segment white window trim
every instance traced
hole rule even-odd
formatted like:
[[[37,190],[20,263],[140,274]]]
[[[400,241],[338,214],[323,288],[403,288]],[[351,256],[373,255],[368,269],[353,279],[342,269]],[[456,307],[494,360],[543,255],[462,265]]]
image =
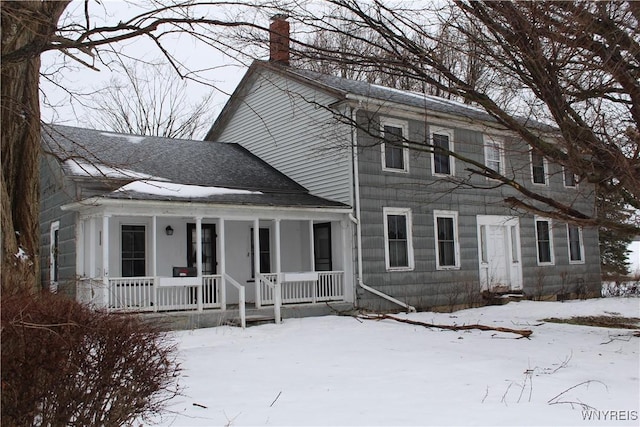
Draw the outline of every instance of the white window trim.
[[[58,231],[58,238],[60,237],[59,228],[60,230],[60,221],[53,221],[50,226],[50,248],[49,252],[50,256],[49,268],[50,290],[55,292],[57,289],[57,281],[55,281],[55,269],[57,268],[59,274],[59,252],[58,253],[57,266],[54,251],[54,236],[56,231]],[[58,240],[58,251],[59,251],[60,241]],[[58,279],[59,282],[59,276]]]
[[[566,188],[570,188],[574,189],[578,187],[578,176],[575,174],[573,174],[575,183],[575,185],[567,185],[566,176],[567,171],[566,167],[563,166],[562,169],[562,176],[563,186]]]
[[[571,260],[571,245],[569,233],[569,229],[570,225],[568,223],[566,227],[567,237],[567,243],[569,264],[584,264],[585,262],[584,240],[583,239],[583,228],[578,226],[578,233],[579,237],[581,260]]]
[[[548,162],[546,158],[542,155],[543,163],[544,183],[536,183],[534,180],[534,173],[533,154],[534,154],[533,150],[530,150],[530,164],[531,180],[532,184],[541,187],[545,187],[549,185],[549,171]]]
[[[495,137],[483,135],[484,143],[483,145],[484,163],[485,166],[489,167],[488,162],[488,158],[487,153],[489,146],[497,145],[499,153],[500,165],[498,173],[503,175],[506,167],[505,162],[504,145],[504,141]],[[490,177],[486,179],[491,179]]]
[[[455,270],[460,269],[460,249],[458,229],[458,211],[433,210],[434,232],[435,254],[436,266],[436,270]],[[438,229],[437,218],[453,218],[454,238],[454,247],[455,265],[451,266],[441,266],[439,258],[438,235]]]
[[[384,239],[385,261],[386,271],[410,271],[414,270],[414,258],[412,238],[413,233],[412,222],[412,210],[409,208],[383,207]],[[408,266],[400,267],[391,267],[390,264],[389,248],[388,229],[388,215],[403,215],[406,217],[407,233],[407,256]]]
[[[381,147],[382,169],[384,171],[399,173],[409,173],[409,150],[406,142],[403,143],[403,162],[404,168],[402,169],[390,168],[386,167],[386,157],[384,137],[384,129],[385,125],[396,127],[402,129],[402,135],[404,139],[408,139],[408,122],[402,120],[387,118],[382,118],[380,122],[380,133],[382,137]]]
[[[542,266],[555,265],[554,247],[553,230],[553,223],[551,219],[543,217],[535,216],[534,219],[534,228],[536,243],[536,257],[537,265]],[[550,262],[541,262],[539,258],[539,242],[537,224],[540,220],[548,223],[549,234],[550,258]]]
[[[454,133],[453,129],[442,127],[430,127],[430,141],[433,146],[433,134],[446,135],[449,137],[449,152],[455,152],[454,147],[454,139],[453,137]],[[450,166],[451,172],[448,174],[436,173],[435,168],[435,153],[432,151],[430,156],[431,160],[431,167],[432,175],[435,176],[447,177],[448,176],[455,176],[455,158],[451,155],[449,155]]]

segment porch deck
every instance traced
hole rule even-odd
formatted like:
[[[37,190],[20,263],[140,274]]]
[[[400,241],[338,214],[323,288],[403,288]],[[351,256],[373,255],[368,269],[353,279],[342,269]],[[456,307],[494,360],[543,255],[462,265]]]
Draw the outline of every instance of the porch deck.
[[[240,317],[243,327],[247,305],[244,286],[226,274],[195,277],[130,277],[81,279],[78,283],[77,297],[79,301],[115,312],[148,313],[169,312],[190,312],[219,311],[225,315],[209,316],[212,320],[206,321],[208,325],[229,318]],[[326,272],[311,272],[258,274],[255,297],[251,304],[257,309],[265,308],[279,321],[281,317],[281,307],[287,305],[310,304],[345,301],[344,273],[340,270]],[[228,307],[227,289],[228,285],[235,287],[238,294],[238,301],[231,301],[237,308]],[[197,318],[208,318],[198,314]]]

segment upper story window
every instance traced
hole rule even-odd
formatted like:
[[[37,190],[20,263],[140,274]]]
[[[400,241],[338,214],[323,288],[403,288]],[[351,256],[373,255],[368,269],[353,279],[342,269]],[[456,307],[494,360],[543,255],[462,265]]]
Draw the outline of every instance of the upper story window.
[[[485,158],[485,166],[501,174],[505,173],[504,172],[504,147],[502,142],[485,136],[484,152]]]
[[[570,188],[577,187],[577,176],[569,169],[565,167],[563,167],[563,172],[564,186]]]
[[[531,150],[531,165],[532,181],[534,184],[547,185],[548,181],[548,169],[547,160],[538,152]]]
[[[454,158],[448,153],[454,151],[453,142],[453,130],[442,128],[432,128],[431,135],[431,139],[434,150],[431,157],[433,167],[432,171],[434,175],[454,175]]]
[[[387,270],[410,270],[414,268],[412,237],[411,209],[407,208],[383,208],[384,223],[385,231],[385,258]]]
[[[382,148],[382,164],[383,170],[398,172],[408,172],[409,168],[409,155],[405,140],[408,126],[406,122],[397,120],[387,119],[382,119],[381,124],[382,128],[381,130],[383,139]]]
[[[458,231],[458,213],[454,211],[434,211],[434,224],[436,235],[436,268],[440,270],[460,268]]]
[[[570,263],[575,264],[584,263],[584,248],[582,234],[582,228],[574,225],[567,224],[567,235],[569,251],[569,259]]]
[[[537,260],[539,265],[554,265],[552,231],[550,219],[535,217],[535,226],[537,249]]]

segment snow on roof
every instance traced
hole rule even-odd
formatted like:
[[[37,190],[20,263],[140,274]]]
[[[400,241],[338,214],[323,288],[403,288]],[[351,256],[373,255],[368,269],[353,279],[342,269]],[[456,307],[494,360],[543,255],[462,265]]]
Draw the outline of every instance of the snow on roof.
[[[82,176],[96,178],[131,179],[150,179],[161,180],[164,178],[154,177],[150,175],[126,169],[108,166],[107,165],[80,160],[72,159],[64,161],[64,166],[67,171],[73,175],[78,176]]]
[[[137,144],[141,142],[145,139],[145,136],[137,135],[123,134],[107,132],[101,132],[101,135],[111,137],[123,138],[130,142],[130,143]]]
[[[162,196],[168,196],[184,198],[203,198],[217,195],[240,194],[263,194],[262,192],[237,189],[233,189],[221,187],[211,187],[181,184],[151,180],[141,180],[132,182],[117,189],[115,192],[134,192],[138,193]]]

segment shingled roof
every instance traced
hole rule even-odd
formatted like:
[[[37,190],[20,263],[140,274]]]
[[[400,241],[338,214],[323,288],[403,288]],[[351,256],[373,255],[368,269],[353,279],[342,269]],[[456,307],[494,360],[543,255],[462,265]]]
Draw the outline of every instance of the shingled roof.
[[[362,98],[370,100],[375,100],[381,104],[396,105],[418,108],[422,111],[427,111],[443,113],[472,120],[496,123],[496,119],[481,108],[440,97],[373,84],[363,81],[349,79],[265,61],[254,61],[228,102],[207,134],[206,139],[215,140],[219,135],[228,117],[236,107],[245,92],[245,85],[249,85],[254,75],[262,71],[267,70],[310,86],[330,94],[340,100],[346,100],[350,98]],[[529,127],[535,128],[546,131],[552,131],[556,129],[546,124],[524,117],[515,117],[522,123]]]
[[[89,180],[113,181],[118,183],[116,191],[105,193],[102,197],[147,200],[197,200],[203,202],[280,206],[341,207],[346,205],[311,195],[305,188],[237,144],[179,139],[118,133],[59,125],[44,125],[42,135],[44,151],[58,158],[66,175]],[[196,196],[191,193],[180,195],[176,192],[142,192],[139,186],[122,187],[122,183],[142,181],[172,185],[195,186],[224,189]]]

